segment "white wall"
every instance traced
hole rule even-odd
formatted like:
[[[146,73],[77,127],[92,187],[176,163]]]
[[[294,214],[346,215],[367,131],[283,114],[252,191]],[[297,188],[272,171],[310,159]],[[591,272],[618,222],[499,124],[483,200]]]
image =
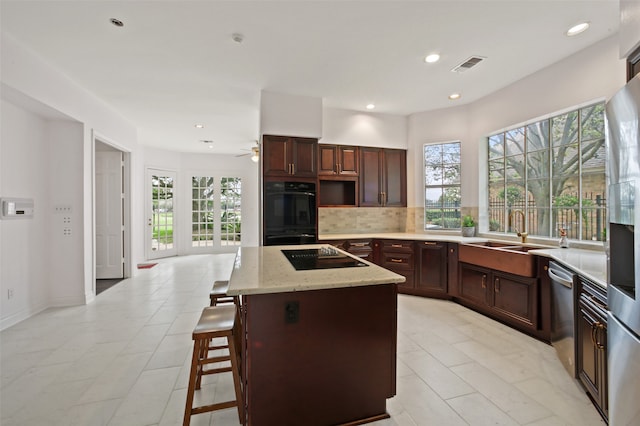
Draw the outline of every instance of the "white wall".
[[[390,148],[407,149],[407,117],[396,115],[356,111],[324,107],[323,112],[322,138],[320,143]]]
[[[14,323],[44,308],[48,301],[48,254],[42,242],[47,240],[48,214],[48,203],[47,188],[42,184],[47,178],[46,145],[47,121],[39,116],[2,100],[1,105],[2,121],[0,143],[0,197],[33,198],[35,211],[33,219],[0,220],[0,304],[3,329],[5,322]],[[8,289],[13,290],[13,299],[8,299]]]
[[[410,192],[409,205],[422,206],[424,202],[422,175],[422,145],[427,142],[458,140],[462,141],[462,207],[478,207],[487,188],[486,171],[482,168],[486,162],[486,150],[485,139],[490,133],[586,103],[610,98],[625,82],[625,62],[618,58],[618,36],[612,36],[552,65],[471,104],[455,108],[414,114],[409,117],[409,151],[411,159],[408,163],[408,175],[416,178],[413,184],[413,193]]]
[[[49,306],[83,303],[93,298],[94,275],[93,260],[93,192],[92,129],[117,143],[125,149],[131,151],[134,171],[137,158],[137,130],[114,110],[22,46],[9,36],[2,32],[1,45],[2,57],[1,68],[3,109],[0,113],[3,135],[0,151],[2,161],[0,196],[32,196],[37,199],[37,215],[31,224],[1,224],[3,249],[0,259],[2,299],[1,328],[5,328]],[[142,182],[132,184],[133,211],[132,230],[133,236],[142,232],[142,197],[138,195]],[[71,235],[63,239],[59,234],[62,218],[53,211],[55,205],[68,205],[71,209]],[[132,250],[134,263],[144,257],[140,239],[134,239]],[[15,287],[13,299],[7,300],[7,290],[9,286]],[[33,175],[39,177],[36,181],[31,181]]]
[[[260,102],[260,135],[279,135],[318,138],[322,137],[322,98],[286,94],[266,91],[262,91]]]

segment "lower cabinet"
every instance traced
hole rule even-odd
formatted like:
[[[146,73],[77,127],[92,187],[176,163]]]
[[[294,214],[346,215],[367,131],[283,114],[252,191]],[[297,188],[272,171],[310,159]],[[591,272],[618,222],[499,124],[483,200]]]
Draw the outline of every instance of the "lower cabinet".
[[[579,276],[578,293],[578,304],[576,332],[577,351],[576,358],[578,377],[597,408],[605,420],[608,416],[607,361],[607,317],[606,292],[598,286]]]
[[[398,284],[398,291],[402,293],[415,287],[415,257],[414,242],[405,240],[378,240],[380,257],[377,263],[381,266],[398,274],[403,275],[407,280],[403,283]]]
[[[417,274],[415,289],[421,295],[433,297],[447,297],[448,287],[447,253],[448,247],[446,242],[420,241],[416,243],[416,249],[418,255]]]
[[[346,251],[370,262],[374,262],[373,239],[363,239],[337,240],[330,241],[326,241],[326,243]]]
[[[464,304],[470,305],[483,313],[497,318],[519,329],[536,334],[539,325],[538,278],[523,277],[496,271],[475,265],[459,262],[459,284],[457,298]]]

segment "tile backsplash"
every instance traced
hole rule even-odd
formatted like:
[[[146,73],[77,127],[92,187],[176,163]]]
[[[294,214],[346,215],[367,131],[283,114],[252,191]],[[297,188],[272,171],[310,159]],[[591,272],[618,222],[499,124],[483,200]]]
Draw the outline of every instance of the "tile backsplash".
[[[407,208],[375,207],[361,208],[319,208],[318,211],[319,234],[363,233],[400,232],[407,232],[407,217],[408,215]]]
[[[395,208],[389,207],[336,208],[323,207],[318,209],[319,227],[319,234],[346,234],[396,232],[419,233],[424,232],[424,208],[420,207]],[[478,221],[478,207],[465,207],[461,209],[461,216],[468,214]]]

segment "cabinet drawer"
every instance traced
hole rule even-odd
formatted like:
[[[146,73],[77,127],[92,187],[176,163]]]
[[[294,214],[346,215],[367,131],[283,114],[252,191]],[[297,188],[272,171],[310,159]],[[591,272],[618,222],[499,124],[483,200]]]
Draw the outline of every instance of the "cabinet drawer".
[[[395,253],[402,252],[413,252],[413,241],[391,240],[384,241],[383,239],[382,244],[382,252],[391,252]]]
[[[382,266],[389,269],[412,270],[414,269],[414,256],[412,252],[408,253],[394,252],[390,253],[386,252],[383,252],[382,257]]]

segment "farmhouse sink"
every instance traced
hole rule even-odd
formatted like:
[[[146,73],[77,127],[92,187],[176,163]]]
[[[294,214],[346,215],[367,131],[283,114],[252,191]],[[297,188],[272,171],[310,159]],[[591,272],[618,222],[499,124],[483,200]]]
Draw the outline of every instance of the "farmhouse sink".
[[[459,261],[480,266],[499,271],[526,277],[535,277],[537,274],[537,268],[536,257],[528,253],[529,250],[541,248],[541,247],[489,241],[490,242],[470,243],[464,243],[459,245]]]

